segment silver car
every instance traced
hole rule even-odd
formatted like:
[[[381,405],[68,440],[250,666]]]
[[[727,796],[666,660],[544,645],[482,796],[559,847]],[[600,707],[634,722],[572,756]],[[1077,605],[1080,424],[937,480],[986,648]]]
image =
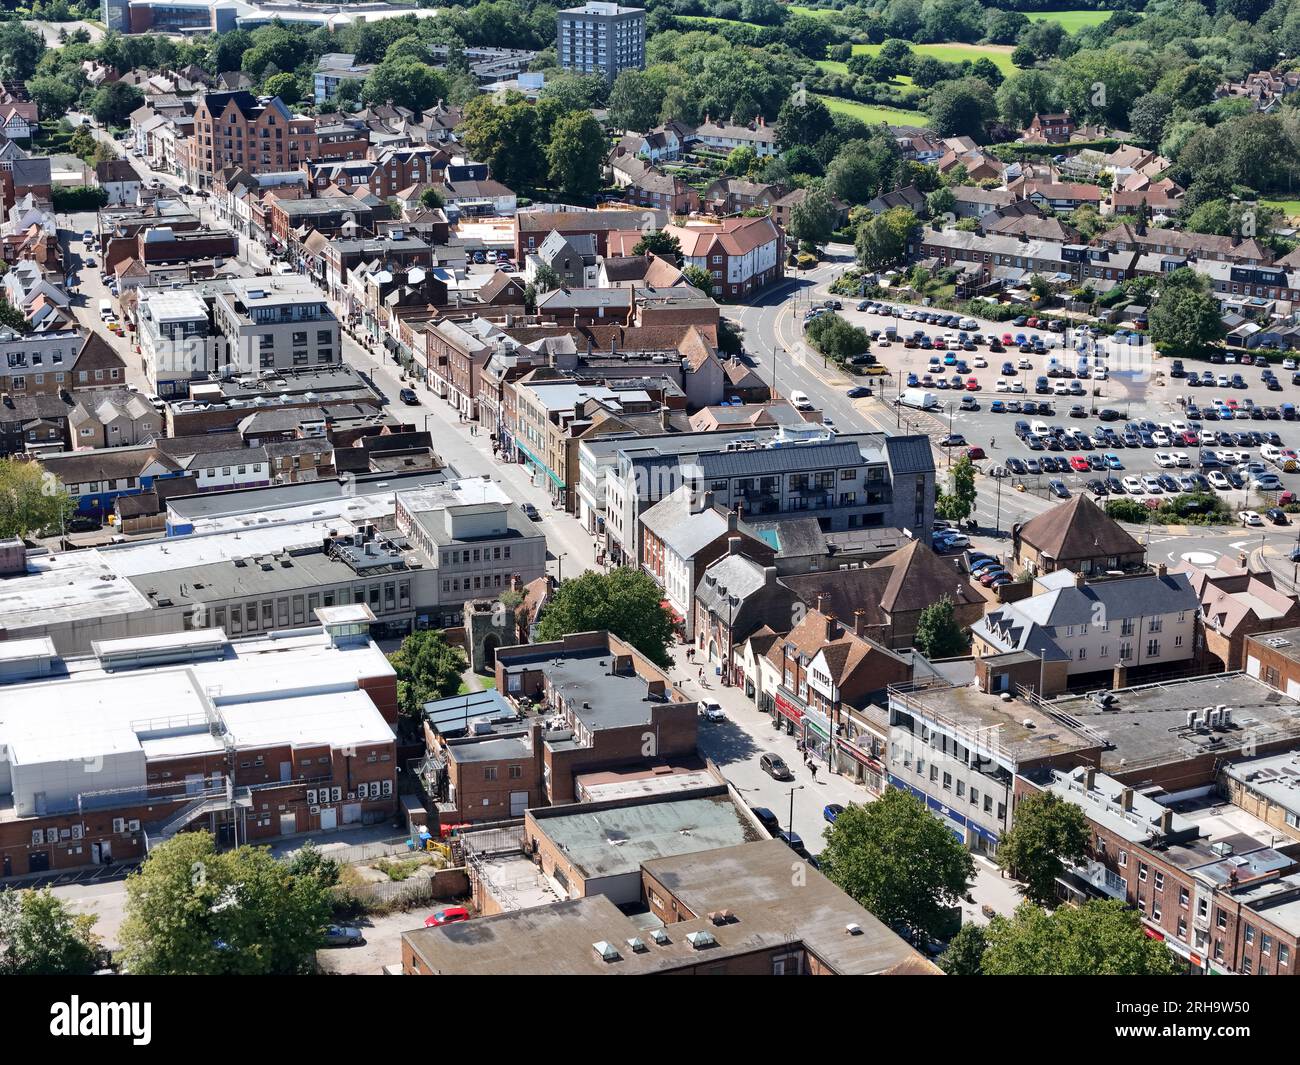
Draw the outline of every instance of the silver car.
[[[323,936],[326,946],[350,946],[364,943],[364,935],[361,929],[355,926],[337,925],[331,925],[326,928]]]

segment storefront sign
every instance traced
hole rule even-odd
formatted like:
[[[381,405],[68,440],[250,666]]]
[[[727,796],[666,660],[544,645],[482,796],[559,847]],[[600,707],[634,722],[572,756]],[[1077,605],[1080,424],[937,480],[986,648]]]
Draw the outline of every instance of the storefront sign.
[[[800,723],[804,715],[803,709],[799,707],[784,696],[777,692],[774,702],[777,712],[796,723]]]

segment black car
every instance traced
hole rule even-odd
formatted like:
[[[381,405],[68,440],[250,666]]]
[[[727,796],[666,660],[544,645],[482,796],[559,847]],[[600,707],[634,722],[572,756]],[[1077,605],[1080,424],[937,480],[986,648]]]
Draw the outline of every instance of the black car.
[[[803,859],[807,860],[812,857],[807,850],[801,838],[797,833],[782,831],[777,837],[787,844],[793,852]]]
[[[68,519],[66,523],[66,530],[69,532],[85,532],[98,530],[103,526],[99,520],[92,517],[81,515],[77,515]]]
[[[767,808],[763,807],[751,807],[751,811],[763,826],[771,835],[775,836],[781,831],[779,821],[774,812]]]
[[[1280,508],[1274,507],[1268,509],[1265,513],[1272,523],[1278,525],[1287,525],[1289,522],[1286,513]]]
[[[541,516],[535,505],[529,502],[520,503],[520,508],[529,519],[536,522],[541,520]]]
[[[853,386],[846,391],[849,398],[857,398],[868,397],[873,394],[872,388],[868,386]]]
[[[1100,497],[1107,495],[1108,491],[1105,482],[1095,479],[1087,482],[1086,486],[1095,496]]]
[[[1105,422],[1116,421],[1121,417],[1120,413],[1116,410],[1108,408],[1104,408],[1098,412],[1098,419]]]
[[[419,405],[419,399],[415,391],[410,388],[402,388],[399,393],[399,397],[402,402],[407,405]]]

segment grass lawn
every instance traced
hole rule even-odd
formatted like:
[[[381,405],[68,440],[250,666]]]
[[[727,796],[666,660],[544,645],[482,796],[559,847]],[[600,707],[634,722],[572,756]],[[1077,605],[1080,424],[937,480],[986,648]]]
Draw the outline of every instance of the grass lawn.
[[[734,20],[703,16],[679,16],[679,21],[690,23],[725,25],[742,25],[757,29],[764,28],[758,24],[739,20]]]
[[[822,8],[811,8],[806,6],[796,5],[790,5],[789,10],[797,14],[813,17],[824,18],[832,18],[840,14],[837,10]]]
[[[845,75],[849,74],[846,62],[827,60],[817,60],[816,65],[821,72]],[[897,75],[891,80],[890,84],[901,86],[913,84],[913,77],[905,75]]]
[[[1300,200],[1294,199],[1283,200],[1279,199],[1261,199],[1261,204],[1266,207],[1278,209],[1284,212],[1288,219],[1292,219],[1300,217]]]
[[[1105,22],[1112,13],[1108,10],[1084,10],[1080,9],[1049,12],[1025,12],[1031,22],[1046,21],[1054,21],[1060,23],[1067,33],[1074,33],[1081,29],[1097,26]]]
[[[911,45],[914,54],[931,56],[943,62],[956,63],[966,60],[975,61],[982,57],[989,57],[1006,76],[1014,73],[1016,69],[1011,61],[1012,47],[999,45],[977,45],[957,43]],[[853,49],[854,54],[877,54],[883,46],[868,44],[854,44]]]
[[[866,104],[838,97],[819,95],[818,98],[822,100],[831,111],[845,113],[871,124],[886,123],[896,125],[923,126],[928,125],[928,119],[922,112]]]

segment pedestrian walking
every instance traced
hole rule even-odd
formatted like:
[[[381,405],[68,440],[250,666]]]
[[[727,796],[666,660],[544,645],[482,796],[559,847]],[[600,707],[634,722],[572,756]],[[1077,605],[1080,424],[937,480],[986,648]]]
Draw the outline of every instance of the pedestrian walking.
[[[815,763],[810,763],[810,770],[812,779],[814,783],[816,782],[817,770]]]

